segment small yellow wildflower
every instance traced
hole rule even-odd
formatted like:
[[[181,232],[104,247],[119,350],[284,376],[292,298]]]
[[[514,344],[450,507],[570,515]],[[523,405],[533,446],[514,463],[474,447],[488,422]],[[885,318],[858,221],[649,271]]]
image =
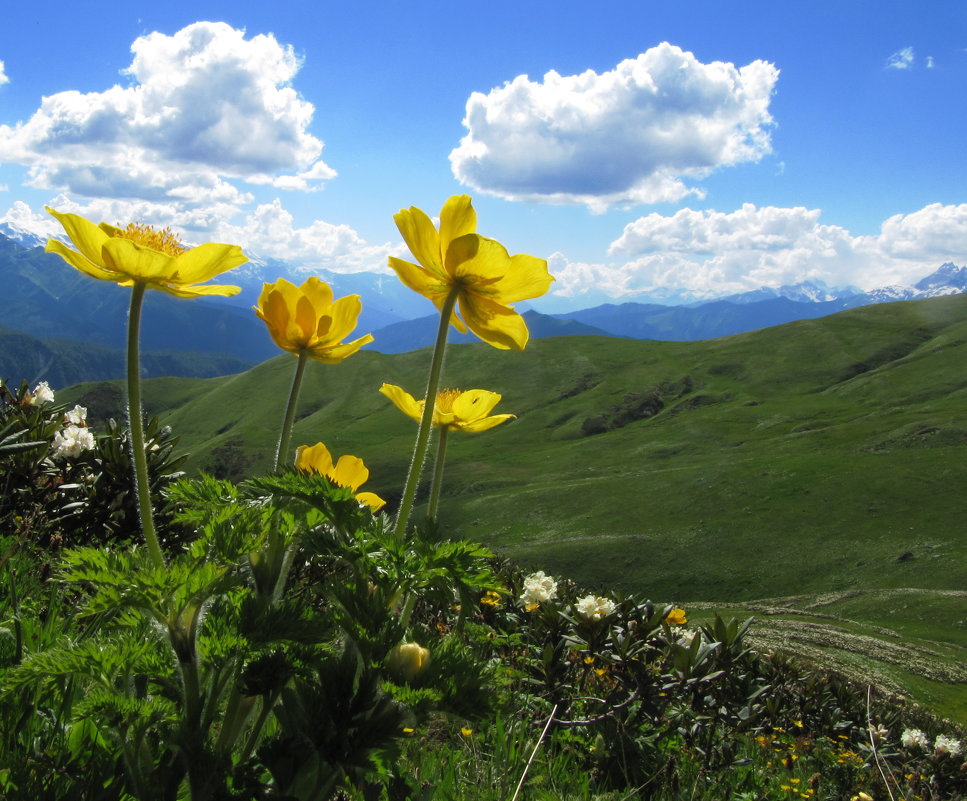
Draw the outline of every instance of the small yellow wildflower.
[[[687,624],[688,620],[686,611],[676,607],[671,610],[665,618],[665,622],[670,626],[683,626]]]
[[[461,727],[460,733],[463,738],[468,739],[472,736],[473,732],[472,728],[466,727]]]
[[[355,499],[360,503],[370,506],[375,513],[386,503],[383,499],[371,492],[355,492],[369,478],[369,471],[362,459],[354,456],[344,455],[339,458],[338,462],[334,463],[330,453],[322,442],[312,446],[300,446],[297,450],[295,465],[297,469],[305,473],[325,476],[334,484],[351,489],[355,494]]]
[[[502,397],[499,393],[481,389],[474,389],[463,391],[456,389],[445,389],[437,393],[433,412],[432,423],[434,427],[471,433],[476,433],[488,430],[516,416],[512,414],[489,415]],[[378,391],[393,402],[402,412],[416,421],[421,422],[426,400],[417,400],[399,386],[384,383]]]
[[[480,604],[495,607],[501,605],[501,598],[500,594],[494,591],[490,590],[480,599]]]

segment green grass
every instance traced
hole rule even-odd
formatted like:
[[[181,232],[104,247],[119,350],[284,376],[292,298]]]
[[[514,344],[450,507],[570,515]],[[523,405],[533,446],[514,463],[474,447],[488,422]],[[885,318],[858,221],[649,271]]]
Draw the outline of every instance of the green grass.
[[[500,352],[483,344],[450,346],[443,385],[492,389],[505,395],[496,412],[515,412],[519,419],[481,435],[451,436],[440,521],[450,534],[475,539],[530,565],[600,588],[642,592],[658,599],[741,605],[759,599],[863,591],[830,604],[821,611],[864,625],[887,627],[911,640],[944,643],[942,661],[958,660],[967,644],[964,597],[940,592],[967,589],[967,371],[967,295],[881,305],[711,341],[680,343],[577,337],[535,340],[523,353]],[[430,354],[425,350],[393,356],[363,351],[336,367],[313,364],[307,372],[293,444],[325,442],[333,453],[361,455],[372,472],[367,487],[393,501],[399,495],[416,427],[376,391],[385,380],[420,397]],[[145,405],[172,426],[192,455],[188,469],[235,471],[236,476],[269,468],[295,360],[284,354],[242,374],[212,379],[156,379],[145,382]],[[925,686],[915,673],[895,679],[967,721],[964,685]],[[92,416],[119,413],[120,392],[81,384],[59,396],[91,405]],[[627,421],[636,397],[658,393],[665,406],[652,417]],[[931,592],[917,596],[891,592],[902,588]]]

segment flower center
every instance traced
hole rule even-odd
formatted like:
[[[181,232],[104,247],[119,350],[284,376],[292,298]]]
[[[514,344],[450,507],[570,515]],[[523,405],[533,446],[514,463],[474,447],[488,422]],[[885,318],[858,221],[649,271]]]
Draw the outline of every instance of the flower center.
[[[453,402],[463,393],[458,389],[443,389],[437,393],[435,406],[436,410],[441,413],[452,413]]]
[[[121,231],[118,236],[150,249],[175,257],[185,252],[187,248],[181,244],[177,237],[169,227],[159,230],[142,223],[129,223],[126,228]]]

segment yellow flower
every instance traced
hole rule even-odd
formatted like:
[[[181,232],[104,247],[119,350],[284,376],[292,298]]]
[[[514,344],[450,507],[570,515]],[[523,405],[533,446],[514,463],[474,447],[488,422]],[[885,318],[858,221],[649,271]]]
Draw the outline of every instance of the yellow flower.
[[[80,216],[47,208],[48,212],[60,222],[77,250],[73,250],[57,240],[48,240],[45,250],[59,255],[72,266],[91,277],[129,287],[138,283],[180,297],[191,297],[215,295],[228,296],[237,294],[240,290],[238,286],[218,285],[197,286],[217,275],[245,263],[248,259],[236,245],[209,243],[186,249],[167,228],[160,231],[139,223],[132,223],[123,229],[104,223],[97,225]]]
[[[502,396],[498,393],[480,389],[475,389],[462,392],[454,389],[445,389],[437,394],[433,415],[433,426],[472,433],[483,432],[517,416],[511,414],[505,414],[488,416]],[[418,422],[422,419],[425,400],[418,401],[398,386],[384,383],[379,391],[392,401],[401,411]]]
[[[373,341],[372,335],[368,334],[344,345],[343,340],[355,328],[361,309],[359,295],[351,295],[335,300],[330,286],[316,277],[311,277],[298,287],[282,278],[273,283],[265,283],[255,310],[258,317],[264,321],[275,344],[282,349],[297,354],[304,352],[312,359],[331,364],[337,363],[356,352],[364,345]]]
[[[386,502],[375,494],[370,492],[356,493],[356,490],[369,478],[369,471],[362,460],[356,456],[344,455],[334,464],[330,453],[324,444],[320,442],[313,446],[300,446],[297,450],[295,464],[296,468],[307,473],[326,476],[333,484],[351,489],[355,494],[356,500],[371,507],[376,513]]]
[[[480,604],[496,607],[501,605],[501,597],[499,593],[489,589],[484,596],[480,600]]]
[[[465,739],[469,739],[473,735],[473,731],[470,727],[461,727],[460,731],[461,737],[462,735]]]
[[[439,232],[424,212],[414,206],[397,212],[394,219],[417,264],[394,257],[389,257],[389,264],[405,285],[428,298],[441,310],[451,292],[456,291],[460,317],[453,313],[450,321],[461,333],[468,329],[496,348],[523,350],[529,335],[524,319],[509,304],[545,294],[554,279],[549,275],[546,260],[523,254],[511,256],[499,242],[476,234],[476,214],[467,195],[452,196],[442,207]]]
[[[688,621],[686,611],[680,608],[673,608],[668,614],[665,619],[666,623],[671,626],[679,626],[686,625]]]
[[[430,661],[430,651],[414,642],[400,644],[391,649],[386,659],[386,665],[391,674],[396,678],[409,683],[426,668]]]

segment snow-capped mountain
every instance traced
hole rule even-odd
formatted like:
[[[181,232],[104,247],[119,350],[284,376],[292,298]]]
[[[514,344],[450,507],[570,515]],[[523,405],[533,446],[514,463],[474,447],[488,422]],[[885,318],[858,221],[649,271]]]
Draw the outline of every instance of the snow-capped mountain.
[[[34,233],[11,222],[0,222],[0,234],[7,239],[20,245],[28,249],[45,246],[47,238],[38,236]]]
[[[914,288],[921,294],[917,297],[929,297],[961,293],[967,290],[967,267],[960,267],[949,262],[944,264],[935,272],[915,284]]]
[[[948,262],[912,286],[889,285],[865,292],[854,286],[830,287],[821,280],[813,280],[776,288],[764,287],[748,292],[717,298],[713,302],[729,302],[739,304],[756,303],[771,299],[782,298],[800,303],[825,303],[833,301],[844,301],[844,308],[868,304],[917,299],[967,292],[967,269]],[[699,306],[711,301],[689,304]]]
[[[790,285],[785,285],[777,288],[763,287],[752,291],[716,298],[715,301],[725,301],[740,304],[753,303],[778,298],[784,298],[797,302],[821,303],[862,294],[862,290],[854,286],[830,287],[821,280],[817,279]]]

